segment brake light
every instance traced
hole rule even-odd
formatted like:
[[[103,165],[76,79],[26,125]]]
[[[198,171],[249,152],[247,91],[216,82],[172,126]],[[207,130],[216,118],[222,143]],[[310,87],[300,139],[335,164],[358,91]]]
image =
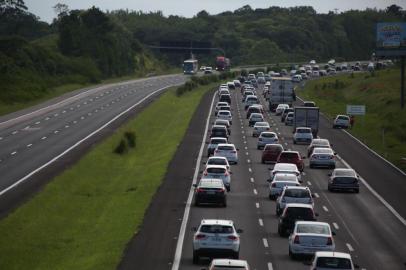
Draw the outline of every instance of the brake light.
[[[204,176],[207,176],[209,174],[206,172],[204,172]]]
[[[272,183],[271,186],[272,187],[276,187],[276,183]]]
[[[199,188],[195,191],[198,193],[200,193],[204,192],[204,189],[200,188]]]
[[[232,153],[236,153],[236,151],[234,150],[232,151],[230,152]]]
[[[333,243],[332,237],[328,237],[327,240],[327,245],[332,245]]]
[[[233,235],[229,235],[227,238],[230,240],[235,241],[239,240],[238,239],[238,237]]]
[[[200,240],[206,238],[206,235],[202,234],[199,234],[195,236],[196,241],[197,240]]]
[[[294,239],[294,243],[296,244],[300,244],[300,239],[298,235],[296,235]]]
[[[225,189],[223,188],[221,189],[219,189],[218,192],[223,193],[225,192]]]
[[[229,176],[229,173],[227,171],[223,174],[226,176]]]

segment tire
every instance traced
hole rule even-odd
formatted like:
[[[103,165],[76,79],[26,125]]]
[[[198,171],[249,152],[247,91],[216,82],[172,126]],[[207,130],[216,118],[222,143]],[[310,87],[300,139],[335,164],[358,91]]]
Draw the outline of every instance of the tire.
[[[309,167],[309,168],[313,169],[311,168],[314,168],[314,165],[310,164]]]
[[[196,200],[195,201],[194,205],[197,207],[201,204]]]
[[[265,162],[262,158],[261,160],[261,163],[264,164],[265,164]]]
[[[260,148],[261,147],[257,146],[257,150],[260,150]]]
[[[193,251],[193,264],[198,264],[199,262],[199,256],[197,252],[195,251]]]
[[[295,140],[293,140],[293,144],[297,144]]]
[[[359,188],[357,189],[355,189],[354,192],[358,194],[359,192]]]
[[[232,258],[238,260],[239,258],[239,252],[235,252],[232,257],[234,257]]]

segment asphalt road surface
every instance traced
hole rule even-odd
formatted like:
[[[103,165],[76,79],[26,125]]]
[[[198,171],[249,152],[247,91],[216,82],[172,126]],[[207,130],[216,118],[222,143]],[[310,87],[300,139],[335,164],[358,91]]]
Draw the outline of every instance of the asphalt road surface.
[[[406,204],[404,194],[406,177],[360,145],[341,130],[332,130],[330,121],[322,117],[321,124],[320,137],[329,139],[338,155],[337,167],[353,167],[375,192],[381,195],[380,199],[362,183],[359,194],[349,193],[332,193],[327,191],[328,169],[310,169],[306,158],[306,167],[302,177],[304,185],[309,186],[315,195],[315,209],[319,215],[318,220],[328,222],[337,234],[335,238],[336,250],[350,253],[357,264],[363,269],[405,269],[406,253],[406,227],[402,219]],[[226,208],[214,207],[196,207],[192,204],[184,238],[181,260],[179,269],[200,269],[210,263],[202,261],[200,265],[192,265],[192,227],[197,227],[203,218],[230,219],[234,221],[237,228],[242,228],[240,258],[247,260],[253,269],[309,269],[301,260],[294,261],[288,257],[288,240],[277,235],[277,218],[275,212],[275,202],[268,199],[269,190],[267,181],[270,165],[260,164],[261,151],[256,148],[257,139],[252,137],[252,128],[249,127],[241,101],[241,96],[238,90],[233,93],[233,122],[230,140],[239,148],[239,165],[232,165],[232,190],[228,194],[228,204]],[[303,157],[306,153],[307,145],[292,145],[292,128],[281,123],[280,117],[273,114],[267,116],[273,131],[277,132],[281,142],[285,148],[300,151]],[[403,213],[398,217],[380,200],[384,200],[398,213]],[[215,119],[212,112],[210,123]],[[265,100],[261,99],[265,108]]]
[[[180,75],[168,75],[113,84],[82,90],[53,100],[32,108],[5,116],[0,118],[0,196],[5,195],[23,182],[29,182],[31,177],[43,167],[49,165],[64,153],[87,138],[92,136],[104,126],[109,127],[116,119],[125,117],[125,112],[129,112],[147,99],[169,87],[184,83],[187,77]]]

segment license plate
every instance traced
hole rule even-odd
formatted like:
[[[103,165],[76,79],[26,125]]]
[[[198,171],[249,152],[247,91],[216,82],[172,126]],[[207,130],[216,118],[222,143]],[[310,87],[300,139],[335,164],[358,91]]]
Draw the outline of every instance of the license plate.
[[[207,191],[206,194],[213,195],[215,194],[215,191]]]
[[[212,175],[213,178],[220,178],[220,176],[218,175]]]

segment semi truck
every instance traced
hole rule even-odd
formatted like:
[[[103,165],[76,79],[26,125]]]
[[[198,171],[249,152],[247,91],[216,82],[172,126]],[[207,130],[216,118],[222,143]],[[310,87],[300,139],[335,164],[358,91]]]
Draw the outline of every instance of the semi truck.
[[[295,131],[297,127],[308,127],[312,129],[313,137],[316,138],[318,133],[319,127],[319,108],[317,107],[294,107],[293,131],[294,132]]]
[[[269,93],[269,108],[271,112],[274,112],[278,105],[281,104],[288,104],[291,106],[296,97],[294,91],[294,85],[291,78],[276,77],[272,77],[270,84]]]
[[[230,68],[230,59],[223,56],[218,56],[216,59],[216,70],[218,71],[222,71],[229,70]]]

